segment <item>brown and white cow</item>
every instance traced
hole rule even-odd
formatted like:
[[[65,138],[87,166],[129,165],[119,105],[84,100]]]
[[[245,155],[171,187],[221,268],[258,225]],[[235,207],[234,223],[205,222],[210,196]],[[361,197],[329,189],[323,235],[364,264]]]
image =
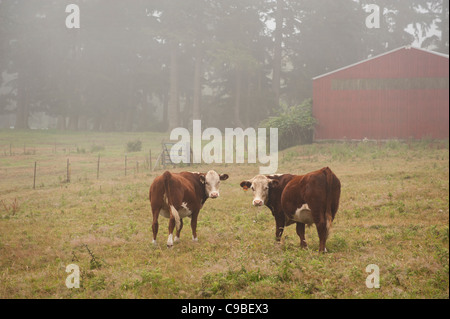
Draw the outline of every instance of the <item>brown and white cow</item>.
[[[221,180],[226,180],[229,176],[226,174],[219,175],[216,171],[211,170],[206,173],[189,172],[171,173],[168,170],[154,180],[150,188],[149,193],[153,217],[152,229],[153,233],[153,244],[156,244],[156,238],[158,231],[158,220],[159,214],[169,219],[169,235],[167,243],[167,247],[172,247],[174,242],[179,240],[181,230],[183,226],[183,218],[187,217],[191,218],[192,239],[197,242],[197,235],[196,231],[198,214],[203,205],[208,198],[215,198],[219,197],[219,185]],[[173,239],[173,231],[176,226],[177,233]]]
[[[284,227],[293,223],[297,224],[296,230],[300,240],[301,247],[306,249],[307,245],[305,238],[305,225],[315,224],[319,235],[319,252],[326,252],[325,244],[331,225],[339,206],[340,190],[341,186],[339,180],[333,172],[327,167],[304,175],[294,175],[286,174],[282,175],[256,176],[251,180],[241,182],[241,187],[251,187],[254,194],[253,205],[258,206],[264,204],[270,208],[276,220],[276,236],[278,241],[281,237]]]
[[[287,174],[279,174],[275,175],[258,175],[251,179],[241,182],[240,185],[244,190],[251,189],[253,193],[253,200],[252,202],[254,206],[259,206],[266,205],[271,211],[275,219],[276,225],[275,236],[277,241],[280,241],[284,228],[289,223],[286,219],[281,206],[281,196],[285,187],[288,183],[295,175]]]

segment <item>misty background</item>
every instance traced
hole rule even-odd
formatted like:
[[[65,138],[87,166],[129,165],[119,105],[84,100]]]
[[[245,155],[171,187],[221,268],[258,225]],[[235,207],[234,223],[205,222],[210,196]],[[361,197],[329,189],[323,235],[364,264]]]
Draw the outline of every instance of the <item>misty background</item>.
[[[277,112],[281,105],[297,105],[312,97],[312,81],[313,77],[406,45],[412,45],[449,54],[448,0],[319,0],[81,0],[77,1],[45,0],[22,1],[0,0],[0,128],[45,128],[65,130],[124,131],[169,131],[176,127],[192,127],[192,119],[202,119],[202,127],[253,127]],[[382,16],[379,29],[366,28],[366,4],[379,4]],[[80,29],[67,29],[65,7],[71,3],[80,6]]]

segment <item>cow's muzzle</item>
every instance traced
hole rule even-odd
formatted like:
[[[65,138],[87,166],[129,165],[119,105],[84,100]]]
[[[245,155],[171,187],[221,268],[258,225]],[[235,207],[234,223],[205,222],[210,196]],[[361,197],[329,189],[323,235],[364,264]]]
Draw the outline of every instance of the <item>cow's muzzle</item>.
[[[253,205],[256,206],[261,206],[263,205],[263,201],[258,199],[254,199],[256,200],[253,200]]]

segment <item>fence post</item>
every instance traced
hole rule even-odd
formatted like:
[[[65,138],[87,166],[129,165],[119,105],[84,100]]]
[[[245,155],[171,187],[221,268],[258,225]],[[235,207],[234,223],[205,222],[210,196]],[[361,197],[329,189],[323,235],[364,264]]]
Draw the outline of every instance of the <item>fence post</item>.
[[[70,166],[69,157],[67,160],[67,183],[71,182],[70,181]]]
[[[34,165],[34,169],[33,184],[33,189],[35,189],[36,174],[36,170],[37,162],[35,161]]]
[[[127,174],[127,156],[125,153],[125,177]]]
[[[100,154],[98,155],[97,170],[97,181],[99,178],[99,173],[100,159]]]

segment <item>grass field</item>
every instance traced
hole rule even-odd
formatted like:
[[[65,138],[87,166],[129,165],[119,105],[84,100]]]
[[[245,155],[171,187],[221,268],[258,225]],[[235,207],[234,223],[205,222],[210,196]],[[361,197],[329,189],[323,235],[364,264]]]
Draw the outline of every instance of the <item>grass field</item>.
[[[424,141],[373,143],[323,143],[294,147],[279,153],[279,172],[302,174],[328,165],[340,179],[342,186],[340,206],[327,243],[328,254],[318,254],[318,238],[315,226],[305,230],[309,248],[301,251],[294,225],[286,228],[281,243],[275,243],[275,222],[268,208],[252,208],[250,192],[243,192],[239,185],[240,181],[257,175],[259,165],[238,164],[202,165],[172,169],[176,171],[186,170],[205,171],[212,169],[231,175],[229,179],[221,183],[221,198],[208,200],[200,213],[197,230],[199,242],[192,242],[188,218],[179,241],[171,250],[166,248],[168,221],[161,216],[157,247],[151,244],[151,216],[148,194],[150,183],[164,171],[150,171],[145,161],[150,148],[155,161],[163,135],[154,133],[71,133],[2,131],[0,135],[0,298],[449,298],[449,141]],[[65,284],[68,264],[77,264],[81,271],[80,288],[68,289]],[[380,289],[366,287],[366,266],[376,264],[380,271]],[[127,177],[124,173],[124,158],[127,141],[142,140],[142,152],[127,153],[128,163]],[[71,182],[66,181],[66,161],[70,158]],[[36,189],[33,189],[33,168],[37,161]],[[101,158],[100,177],[96,177],[98,154]]]

